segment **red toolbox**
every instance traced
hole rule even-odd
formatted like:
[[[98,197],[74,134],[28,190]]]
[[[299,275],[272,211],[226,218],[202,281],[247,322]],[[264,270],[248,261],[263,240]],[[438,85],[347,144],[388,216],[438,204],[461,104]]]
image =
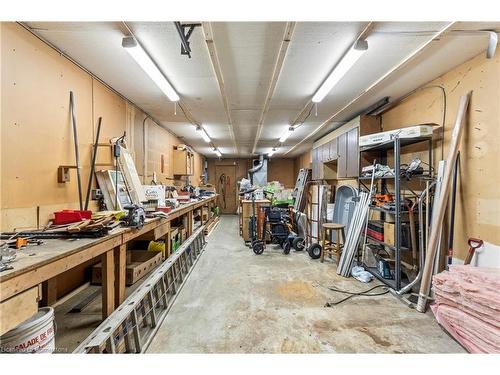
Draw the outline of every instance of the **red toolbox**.
[[[62,210],[60,211],[54,212],[54,225],[60,225],[78,222],[88,219],[91,219],[92,211],[88,210]]]

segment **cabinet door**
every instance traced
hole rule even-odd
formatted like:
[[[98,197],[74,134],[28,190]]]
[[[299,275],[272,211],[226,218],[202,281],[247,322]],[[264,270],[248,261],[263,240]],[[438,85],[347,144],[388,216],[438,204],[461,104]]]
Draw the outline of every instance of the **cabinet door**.
[[[344,133],[337,138],[338,142],[338,158],[337,167],[338,165],[337,174],[338,178],[346,178],[347,176],[347,133]]]
[[[336,138],[329,142],[329,159],[332,160],[336,160],[338,157],[338,151],[337,146],[338,142],[337,138]]]
[[[194,154],[189,154],[189,174],[192,175],[194,174]]]
[[[322,161],[324,162],[328,162],[330,159],[330,148],[329,143],[326,143],[321,146],[322,148]]]
[[[359,159],[358,136],[358,128],[354,128],[347,133],[347,177],[358,177],[359,173]]]
[[[188,174],[186,152],[182,150],[174,150],[173,153],[173,174],[176,175],[186,175]]]

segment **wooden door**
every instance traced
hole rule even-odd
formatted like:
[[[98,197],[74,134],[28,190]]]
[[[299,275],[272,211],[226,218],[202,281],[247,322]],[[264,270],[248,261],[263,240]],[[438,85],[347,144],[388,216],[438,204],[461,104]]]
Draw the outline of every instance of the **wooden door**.
[[[236,165],[215,165],[215,172],[216,180],[215,180],[217,192],[219,194],[218,201],[218,206],[222,214],[236,214],[237,209],[236,184]]]

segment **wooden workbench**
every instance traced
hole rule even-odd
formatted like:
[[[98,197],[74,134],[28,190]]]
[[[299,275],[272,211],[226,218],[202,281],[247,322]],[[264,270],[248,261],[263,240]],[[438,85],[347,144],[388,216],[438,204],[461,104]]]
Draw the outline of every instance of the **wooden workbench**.
[[[125,290],[126,245],[129,241],[151,232],[155,239],[164,237],[168,247],[170,243],[170,222],[175,219],[186,215],[188,224],[186,230],[189,237],[193,231],[193,212],[207,205],[209,209],[216,205],[217,195],[195,202],[184,204],[170,212],[167,218],[146,219],[144,227],[139,230],[128,228],[117,228],[111,231],[107,236],[94,239],[53,239],[45,240],[42,246],[30,246],[17,252],[16,260],[11,264],[15,269],[3,271],[0,275],[0,302],[1,306],[18,304],[9,302],[42,283],[43,299],[45,303],[55,302],[56,285],[50,283],[55,283],[56,276],[92,259],[100,257],[102,264],[102,308],[103,320],[124,300]],[[17,317],[13,322],[8,322],[9,317],[2,314],[1,321],[2,334],[24,320],[14,323],[23,317]]]

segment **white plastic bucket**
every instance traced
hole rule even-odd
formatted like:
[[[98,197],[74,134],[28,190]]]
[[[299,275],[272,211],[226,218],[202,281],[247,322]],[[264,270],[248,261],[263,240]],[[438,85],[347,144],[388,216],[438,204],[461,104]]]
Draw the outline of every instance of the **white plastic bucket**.
[[[38,313],[31,318],[25,321],[7,333],[0,337],[0,353],[52,353],[55,349],[55,340],[54,311],[52,307],[45,307],[39,309]]]

